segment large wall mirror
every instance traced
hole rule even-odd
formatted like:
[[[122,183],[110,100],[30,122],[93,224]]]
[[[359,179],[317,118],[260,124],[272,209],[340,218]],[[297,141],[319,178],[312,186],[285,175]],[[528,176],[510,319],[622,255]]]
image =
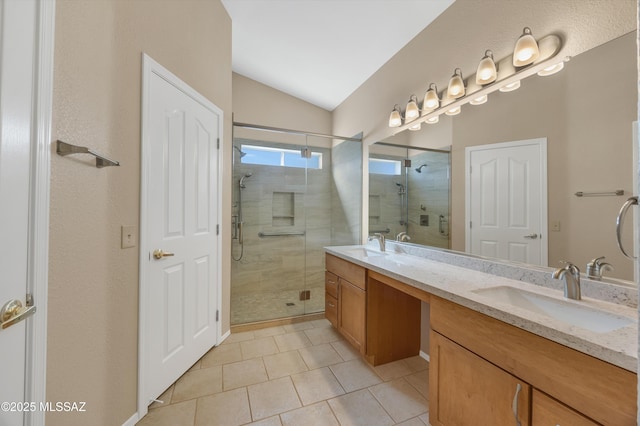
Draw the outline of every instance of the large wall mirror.
[[[388,236],[393,238],[404,230],[411,238],[410,242],[462,251],[466,251],[465,230],[465,151],[467,147],[543,138],[547,140],[547,228],[539,231],[548,248],[548,266],[556,268],[563,259],[575,263],[583,272],[591,259],[604,256],[615,270],[606,272],[607,277],[631,282],[634,278],[634,263],[621,254],[616,242],[616,217],[623,202],[637,192],[634,178],[637,174],[634,123],[637,119],[638,90],[636,36],[633,32],[573,57],[562,72],[546,77],[534,76],[523,80],[521,88],[513,92],[491,94],[487,103],[479,106],[465,105],[458,116],[441,116],[439,124],[423,124],[420,131],[405,131],[370,146],[370,160],[384,165],[384,160],[400,160],[400,174],[385,176],[370,163],[369,231],[389,230]],[[634,246],[634,222],[629,214],[624,226],[622,243],[632,251]],[[577,197],[575,193],[606,193],[623,189],[624,195]],[[401,205],[401,188],[398,184],[404,185],[405,205]],[[407,159],[411,161],[410,168],[401,162]],[[442,195],[443,188],[450,191],[448,196]],[[415,170],[423,164],[428,164],[419,172]],[[391,212],[397,216],[389,219]],[[446,223],[444,233],[441,223]]]

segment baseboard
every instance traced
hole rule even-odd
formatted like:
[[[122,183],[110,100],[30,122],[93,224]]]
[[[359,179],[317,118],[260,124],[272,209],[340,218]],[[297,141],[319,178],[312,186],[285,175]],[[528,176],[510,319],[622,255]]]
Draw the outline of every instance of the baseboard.
[[[430,362],[430,355],[421,350],[419,354],[420,356],[428,362]]]
[[[231,332],[236,333],[250,331],[279,326],[321,319],[325,318],[325,312],[318,312],[320,313],[308,314],[299,316],[270,320],[256,322],[236,325],[231,325]]]
[[[135,426],[136,423],[140,420],[137,412],[135,412],[125,423],[124,422],[122,426]]]
[[[221,343],[225,341],[230,335],[231,334],[231,330],[228,330],[227,332],[222,335],[219,343]]]

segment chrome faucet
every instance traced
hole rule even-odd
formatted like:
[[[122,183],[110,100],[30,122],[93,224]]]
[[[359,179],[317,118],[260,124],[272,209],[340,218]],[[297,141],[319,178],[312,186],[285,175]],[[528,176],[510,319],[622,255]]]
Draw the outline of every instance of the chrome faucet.
[[[410,236],[406,233],[408,232],[401,231],[403,232],[398,233],[396,237],[396,241],[402,242],[406,242],[411,240]]]
[[[580,275],[580,271],[578,267],[569,262],[561,261],[567,265],[557,269],[551,274],[554,279],[564,279],[565,284],[564,289],[564,297],[570,299],[577,300],[581,300]]]
[[[373,234],[375,235],[369,236],[368,241],[377,240],[378,240],[380,251],[383,252],[385,251],[385,237],[382,233],[378,233]]]
[[[601,281],[603,274],[603,272],[608,271],[613,271],[614,269],[612,265],[608,263],[603,261],[606,257],[597,257],[599,258],[592,259],[586,266],[587,277],[594,280]]]

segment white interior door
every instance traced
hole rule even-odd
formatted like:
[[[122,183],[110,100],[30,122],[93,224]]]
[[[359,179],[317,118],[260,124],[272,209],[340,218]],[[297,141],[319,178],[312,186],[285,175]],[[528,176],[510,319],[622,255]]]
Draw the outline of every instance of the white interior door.
[[[35,0],[0,0],[0,240],[0,344],[0,404],[0,424],[7,426],[30,424],[44,424],[44,412],[40,404],[45,398],[46,331],[49,175],[53,41],[54,2]],[[35,301],[39,312],[35,312]]]
[[[524,141],[486,145],[467,148],[467,250],[472,253],[484,256],[534,264],[547,265],[547,202],[546,179],[546,138]]]
[[[217,322],[220,281],[218,222],[218,141],[221,134],[222,112],[211,103],[154,61],[144,56],[143,125],[143,162],[142,203],[145,207],[142,215],[141,268],[145,270],[141,282],[141,313],[142,317],[141,350],[146,352],[146,359],[140,359],[146,372],[143,388],[146,405],[156,398],[212,347],[218,343],[220,331]]]

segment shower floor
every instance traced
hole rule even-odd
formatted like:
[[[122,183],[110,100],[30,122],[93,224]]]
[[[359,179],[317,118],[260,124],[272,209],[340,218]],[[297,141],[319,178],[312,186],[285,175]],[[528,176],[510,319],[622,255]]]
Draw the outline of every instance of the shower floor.
[[[295,316],[320,312],[324,311],[325,303],[324,298],[325,286],[315,287],[307,288],[304,290],[310,290],[311,296],[309,300],[304,301],[300,301],[299,296],[300,290],[289,290],[273,292],[256,292],[244,295],[231,295],[231,324],[234,325]]]

